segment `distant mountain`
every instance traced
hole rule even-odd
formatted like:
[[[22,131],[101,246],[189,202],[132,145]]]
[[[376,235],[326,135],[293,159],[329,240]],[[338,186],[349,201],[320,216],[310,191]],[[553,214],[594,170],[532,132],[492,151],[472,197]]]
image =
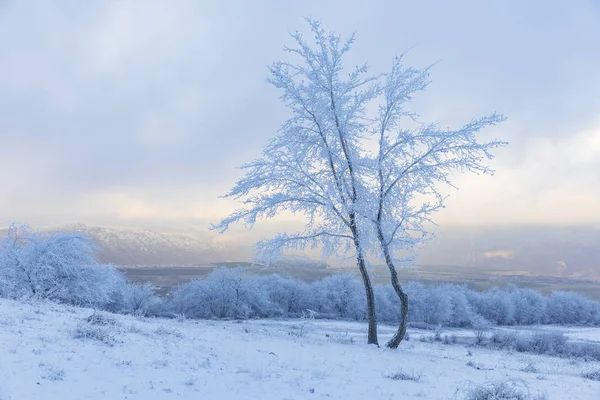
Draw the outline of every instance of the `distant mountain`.
[[[581,279],[600,279],[600,228],[592,226],[554,226],[525,225],[521,226],[455,227],[443,227],[436,238],[421,250],[418,263],[432,272],[438,269],[448,271],[453,267],[470,268],[502,274],[537,275]],[[100,248],[99,258],[103,261],[121,265],[171,266],[176,265],[205,265],[217,263],[225,263],[232,265],[249,261],[252,254],[251,243],[221,245],[214,242],[214,236],[197,232],[161,233],[151,230],[90,226],[79,224],[57,228],[63,231],[77,231],[90,236]],[[287,256],[273,267],[313,270],[327,267],[323,262],[295,256]]]
[[[215,244],[200,235],[192,233],[160,233],[145,229],[133,229],[100,227],[77,224],[63,227],[58,230],[80,232],[92,238],[96,245],[101,249],[98,256],[100,260],[120,265],[192,265],[208,264],[228,260],[238,260],[247,258],[251,249],[247,246],[234,247]]]

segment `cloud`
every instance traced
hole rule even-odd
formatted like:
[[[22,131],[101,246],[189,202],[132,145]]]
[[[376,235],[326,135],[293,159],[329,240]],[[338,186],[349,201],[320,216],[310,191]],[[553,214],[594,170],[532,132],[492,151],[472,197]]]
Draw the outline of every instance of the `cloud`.
[[[287,116],[276,91],[264,82],[267,64],[286,55],[280,52],[288,31],[305,28],[304,15],[322,18],[326,27],[346,33],[359,31],[352,62],[368,62],[377,70],[389,67],[391,57],[414,45],[406,61],[419,67],[441,60],[433,72],[431,89],[416,97],[413,107],[426,120],[456,127],[475,116],[499,110],[510,118],[506,123],[483,134],[508,139],[512,144],[500,152],[495,164],[498,172],[495,177],[458,177],[459,192],[453,193],[439,222],[576,222],[598,218],[598,144],[600,97],[599,13],[593,2],[530,1],[483,2],[479,1],[429,2],[348,1],[284,3],[276,1],[227,3],[185,0],[174,2],[152,1],[120,1],[43,3],[5,2],[0,10],[0,178],[4,185],[0,200],[0,221],[19,220],[32,223],[79,222],[138,224],[159,223],[183,224],[185,220],[203,226],[235,207],[233,203],[218,199],[241,173],[234,168],[254,157]]]
[[[592,126],[571,136],[546,138],[540,137],[528,140],[522,144],[518,150],[521,159],[513,161],[510,155],[506,161],[501,159],[511,151],[511,145],[501,151],[499,159],[494,162],[496,170],[495,176],[477,176],[469,175],[457,177],[455,181],[460,190],[449,192],[451,196],[447,203],[447,209],[440,212],[440,221],[448,223],[487,224],[536,223],[587,224],[600,222],[600,210],[597,205],[600,196],[600,120]]]
[[[495,250],[497,251],[492,251],[484,252],[484,254],[483,254],[485,258],[498,259],[504,259],[513,258],[514,254],[514,250]]]

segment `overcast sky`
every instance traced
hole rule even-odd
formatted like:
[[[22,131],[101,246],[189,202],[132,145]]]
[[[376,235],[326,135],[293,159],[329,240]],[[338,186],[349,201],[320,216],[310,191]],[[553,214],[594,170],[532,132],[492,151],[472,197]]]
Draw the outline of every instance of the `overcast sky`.
[[[368,61],[375,71],[389,67],[393,56],[413,46],[405,62],[418,67],[440,61],[433,70],[431,87],[417,97],[412,108],[426,120],[455,128],[473,117],[496,111],[505,114],[509,120],[485,134],[507,140],[511,144],[497,153],[495,177],[461,177],[438,221],[442,224],[537,223],[600,223],[600,0],[413,1],[184,1],[0,1],[0,224],[18,221],[34,225],[73,223],[137,226],[205,227],[230,211],[234,203],[218,199],[241,173],[235,167],[255,157],[288,114],[278,101],[278,92],[264,82],[268,64],[283,56],[281,46],[291,43],[287,32],[306,29],[303,15],[323,20],[324,27],[345,34],[358,31],[352,61]]]

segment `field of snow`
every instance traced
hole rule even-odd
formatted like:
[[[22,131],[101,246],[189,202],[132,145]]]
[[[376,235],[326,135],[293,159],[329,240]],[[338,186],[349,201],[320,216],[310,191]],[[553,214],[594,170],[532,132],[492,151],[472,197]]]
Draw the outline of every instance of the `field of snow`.
[[[94,310],[43,303],[24,303],[0,299],[0,400],[75,399],[280,399],[461,399],[473,385],[491,381],[518,380],[532,395],[545,394],[548,399],[600,399],[600,382],[582,378],[580,374],[600,368],[600,363],[497,351],[483,348],[422,342],[417,338],[430,332],[410,330],[411,340],[402,344],[400,349],[392,350],[365,345],[366,325],[359,323],[313,320],[278,321],[268,320],[234,321],[204,321],[147,319],[101,313],[99,318],[88,321]],[[564,332],[574,334],[573,339],[600,342],[600,329],[569,328]],[[379,333],[382,342],[393,334],[393,327],[382,326]],[[400,372],[415,380],[392,379]]]

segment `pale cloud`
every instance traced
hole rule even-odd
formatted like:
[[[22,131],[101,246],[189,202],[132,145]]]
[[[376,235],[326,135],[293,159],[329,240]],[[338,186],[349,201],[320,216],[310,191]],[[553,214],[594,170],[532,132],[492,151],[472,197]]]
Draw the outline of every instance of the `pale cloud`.
[[[513,250],[496,250],[494,251],[488,251],[483,254],[485,258],[500,259],[506,259],[511,258],[515,255]]]
[[[445,223],[487,224],[539,223],[584,224],[600,222],[600,208],[598,204],[600,197],[600,121],[591,127],[571,136],[555,138],[538,137],[525,142],[519,151],[521,158],[518,162],[505,164],[498,160],[493,163],[497,170],[495,176],[461,176],[456,178],[456,183],[460,190],[449,192],[451,196],[447,203],[447,209],[440,213],[440,220]],[[500,157],[511,151],[510,146],[502,150]]]
[[[455,179],[460,191],[452,191],[445,210],[439,216],[439,223],[572,223],[600,221],[600,154],[600,15],[594,1],[529,1],[484,2],[475,0],[451,2],[378,1],[218,2],[183,0],[175,2],[155,1],[103,1],[75,2],[9,1],[0,6],[0,172],[4,190],[0,194],[0,222],[20,221],[35,224],[79,222],[101,224],[194,226],[201,230],[233,209],[237,203],[219,198],[241,173],[234,168],[255,157],[288,114],[278,101],[278,93],[264,82],[267,64],[284,56],[280,47],[289,42],[286,32],[305,28],[304,15],[322,18],[326,27],[346,33],[359,31],[352,62],[369,61],[376,70],[389,67],[391,57],[414,45],[406,60],[417,67],[441,60],[433,71],[431,88],[415,98],[413,107],[424,119],[455,127],[478,115],[496,111],[506,114],[509,121],[483,135],[509,140],[510,145],[497,153],[495,177],[462,176]],[[286,216],[275,223],[262,224],[249,234],[239,227],[228,238],[256,238],[284,227],[298,227],[300,218]]]

